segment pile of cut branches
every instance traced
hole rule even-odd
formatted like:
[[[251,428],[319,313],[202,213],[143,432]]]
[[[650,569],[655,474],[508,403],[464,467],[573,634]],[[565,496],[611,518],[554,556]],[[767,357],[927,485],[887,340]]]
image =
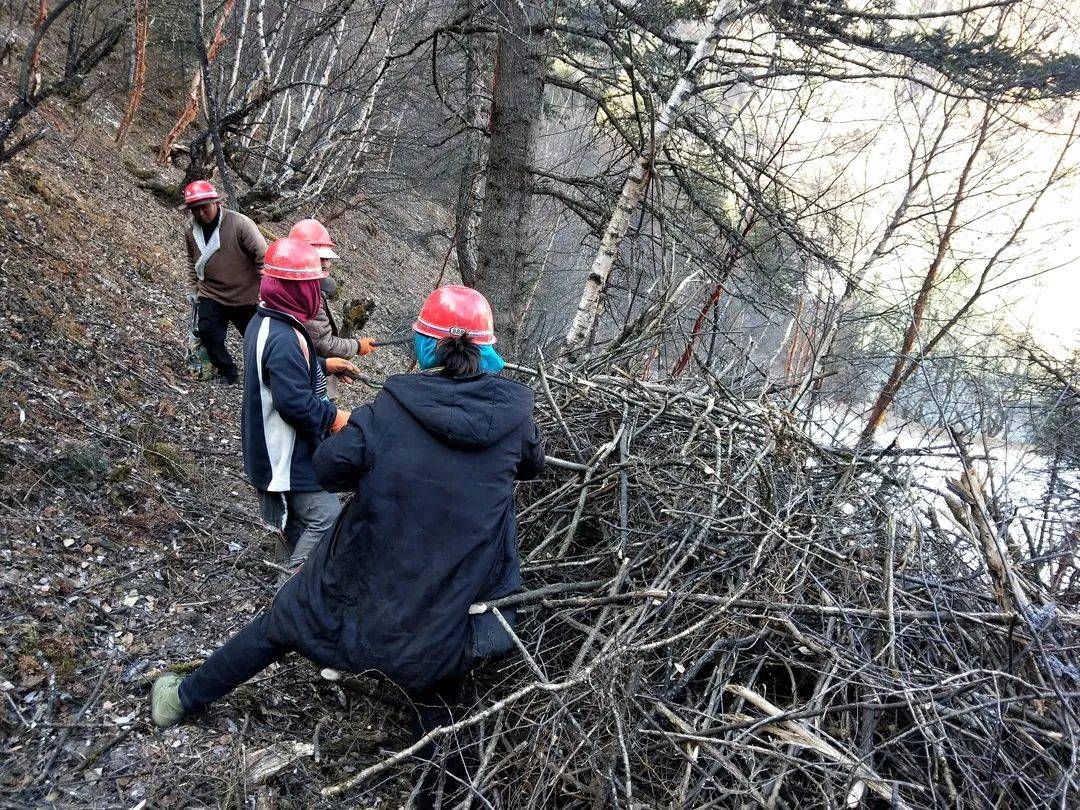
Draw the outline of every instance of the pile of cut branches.
[[[517,611],[517,650],[479,674],[477,700],[454,726],[432,732],[446,750],[469,749],[473,797],[483,806],[854,806],[886,802],[895,807],[1065,805],[1075,802],[1078,677],[1074,651],[1077,615],[1059,611],[1045,584],[1026,580],[1010,558],[1006,523],[996,516],[963,452],[948,513],[912,496],[903,469],[814,445],[781,410],[735,399],[715,381],[690,391],[638,380],[614,370],[582,377],[563,370],[516,369],[536,382],[539,417],[552,455],[566,460],[560,473],[521,487],[519,517],[526,592],[473,610]],[[423,740],[324,790],[326,796],[373,788],[412,761]]]

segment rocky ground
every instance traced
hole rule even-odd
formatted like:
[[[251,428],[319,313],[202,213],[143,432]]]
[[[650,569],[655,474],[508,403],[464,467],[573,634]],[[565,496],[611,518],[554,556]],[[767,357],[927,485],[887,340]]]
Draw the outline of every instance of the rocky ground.
[[[480,669],[465,697],[478,707],[454,730],[483,756],[472,782],[487,807],[970,806],[1069,806],[1075,791],[1079,673],[1073,587],[1052,592],[1013,547],[1000,501],[988,495],[970,461],[940,490],[915,481],[911,469],[887,457],[823,447],[802,434],[788,412],[756,397],[746,402],[714,376],[671,385],[627,372],[621,357],[644,356],[656,343],[659,320],[615,350],[575,368],[518,370],[538,387],[537,417],[552,454],[567,460],[521,491],[519,521],[526,594],[514,597],[522,642],[514,654]],[[279,575],[241,468],[238,416],[241,390],[186,377],[181,212],[150,185],[175,188],[180,174],[155,166],[154,157],[178,100],[150,97],[122,149],[111,141],[119,111],[107,92],[78,108],[49,102],[49,137],[0,169],[0,623],[0,807],[126,808],[402,806],[409,800],[409,765],[390,756],[405,745],[403,698],[390,684],[362,675],[328,682],[303,658],[288,658],[199,717],[162,733],[149,723],[148,685],[165,666],[188,670],[268,603]],[[341,252],[342,301],[373,295],[379,300],[365,334],[389,338],[405,333],[421,299],[442,276],[450,230],[446,210],[373,176],[374,193],[331,224]],[[342,394],[345,406],[369,399],[385,374],[407,369],[409,355],[387,349],[361,361],[365,379]],[[911,488],[932,493],[948,510],[925,510]],[[289,223],[266,223],[268,235],[284,235]],[[319,789],[339,784],[339,799],[323,799]]]
[[[271,541],[256,519],[254,493],[242,476],[238,418],[241,388],[192,381],[185,376],[182,215],[158,196],[135,186],[135,173],[155,171],[156,128],[135,129],[121,151],[111,142],[113,111],[106,104],[91,116],[54,106],[51,136],[0,171],[0,518],[0,806],[108,807],[312,806],[319,788],[401,741],[400,724],[385,686],[362,678],[331,685],[301,658],[280,665],[196,722],[161,733],[149,724],[147,696],[150,677],[167,663],[198,661],[266,604],[279,573],[267,564]],[[379,302],[366,333],[385,337],[405,328],[424,291],[432,288],[445,254],[445,211],[415,199],[383,197],[335,221],[345,298],[373,293]],[[315,746],[261,786],[254,766],[273,743],[285,751],[293,743]],[[372,381],[405,368],[407,356],[387,349],[361,362]],[[341,397],[345,404],[359,404],[373,392],[359,383]],[[371,797],[402,795],[396,782]],[[288,224],[269,223],[268,230],[282,236]]]

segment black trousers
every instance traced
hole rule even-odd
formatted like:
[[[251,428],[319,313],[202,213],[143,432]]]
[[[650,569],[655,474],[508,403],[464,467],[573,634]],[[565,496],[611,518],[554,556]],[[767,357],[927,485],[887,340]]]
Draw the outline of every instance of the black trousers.
[[[431,810],[437,807],[449,808],[455,806],[466,797],[471,772],[476,768],[476,758],[467,736],[460,735],[456,738],[429,742],[413,755],[419,761],[414,771],[414,782],[419,786],[415,805],[418,810]],[[412,711],[410,727],[412,744],[434,729],[450,725],[464,716],[461,698],[463,678],[450,678],[436,684],[428,690],[411,693]]]
[[[184,678],[179,691],[180,702],[187,714],[199,711],[227,694],[285,656],[291,649],[270,642],[267,632],[268,613],[263,612],[211,655],[200,668]]]
[[[226,340],[229,324],[235,325],[242,338],[249,322],[256,312],[256,305],[228,306],[206,297],[199,297],[197,308],[197,334],[206,350],[211,362],[223,377],[234,377],[238,375],[237,367],[226,347]]]
[[[211,655],[201,667],[184,678],[179,690],[180,702],[186,713],[195,713],[224,696],[291,652],[291,648],[273,643],[268,636],[268,614],[264,611]],[[414,775],[421,785],[416,805],[423,810],[441,805],[449,808],[464,796],[464,785],[468,783],[471,755],[460,752],[460,740],[444,758],[441,745],[434,741],[421,748],[415,755],[419,762]],[[451,678],[438,683],[428,690],[408,692],[412,704],[410,722],[411,742],[415,742],[431,730],[450,724],[462,716],[461,695],[463,678]]]

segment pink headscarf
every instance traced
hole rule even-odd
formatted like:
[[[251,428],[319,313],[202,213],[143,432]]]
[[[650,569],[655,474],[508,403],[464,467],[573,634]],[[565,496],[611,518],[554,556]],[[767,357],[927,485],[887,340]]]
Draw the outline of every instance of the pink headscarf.
[[[289,281],[263,275],[260,284],[260,297],[263,304],[268,308],[289,314],[302,323],[306,323],[317,315],[322,305],[319,280]]]

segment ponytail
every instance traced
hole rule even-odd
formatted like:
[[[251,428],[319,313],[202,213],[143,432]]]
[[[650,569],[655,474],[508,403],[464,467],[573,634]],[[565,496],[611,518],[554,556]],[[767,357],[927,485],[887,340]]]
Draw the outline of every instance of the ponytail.
[[[471,341],[467,335],[462,335],[444,338],[438,341],[435,351],[436,364],[443,367],[442,375],[452,378],[457,378],[474,376],[479,373],[480,361],[480,348]]]

